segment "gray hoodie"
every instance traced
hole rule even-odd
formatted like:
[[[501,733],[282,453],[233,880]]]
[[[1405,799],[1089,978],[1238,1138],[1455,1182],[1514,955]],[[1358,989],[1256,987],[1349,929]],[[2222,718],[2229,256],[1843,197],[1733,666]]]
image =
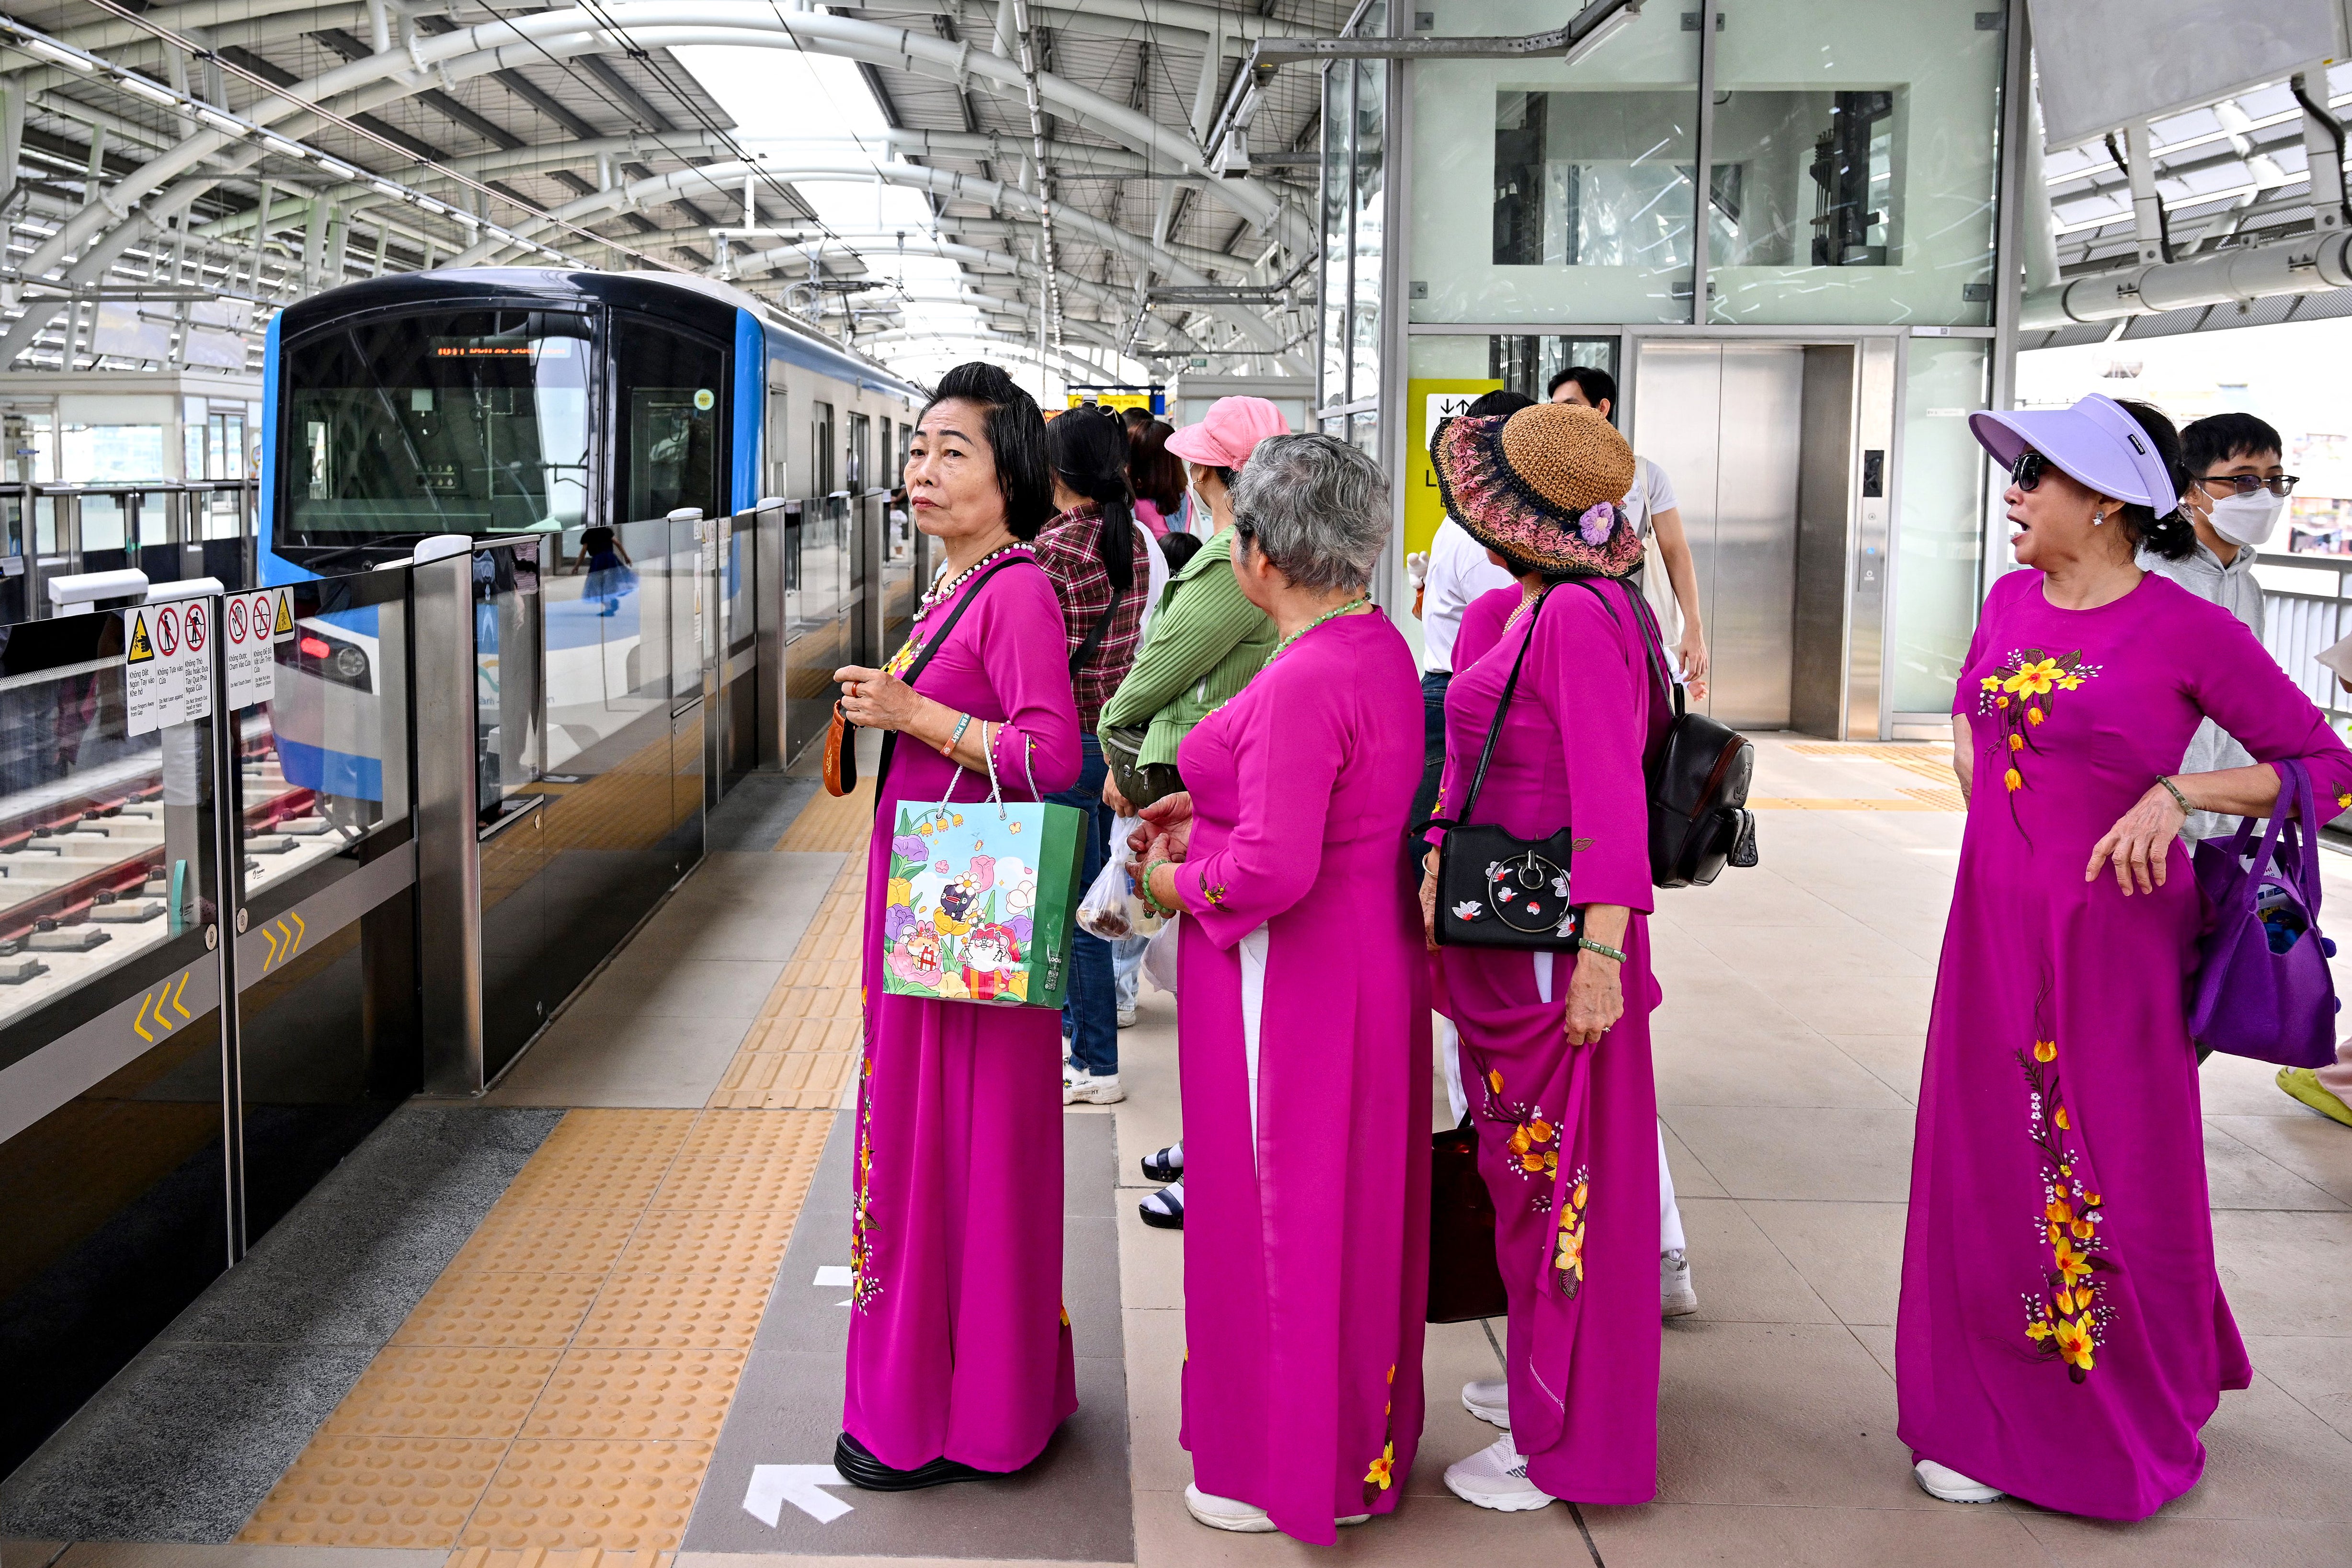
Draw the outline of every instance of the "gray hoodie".
[[[2191,592],[2229,611],[2261,639],[2264,630],[2263,590],[2252,575],[2256,550],[2242,547],[2227,565],[2200,539],[2189,556],[2178,560],[2167,559],[2143,549],[2137,559],[2142,569],[2162,575]],[[2250,765],[2254,758],[2210,718],[2201,721],[2189,744],[2179,772],[2195,773]],[[2192,841],[2236,831],[2238,819],[2199,810],[2190,814],[2182,831]]]

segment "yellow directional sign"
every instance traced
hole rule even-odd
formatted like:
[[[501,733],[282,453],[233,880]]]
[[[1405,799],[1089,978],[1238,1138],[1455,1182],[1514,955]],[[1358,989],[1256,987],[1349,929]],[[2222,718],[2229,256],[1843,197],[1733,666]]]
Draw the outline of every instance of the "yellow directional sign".
[[[269,949],[263,965],[264,972],[290,958],[299,950],[307,928],[298,913],[290,913],[272,925],[262,927],[261,934]]]
[[[150,638],[143,612],[135,612],[133,629],[125,663],[133,664],[153,660],[156,656],[155,650]]]
[[[132,1024],[132,1031],[146,1043],[153,1044],[156,1038],[145,1026],[151,1022],[166,1033],[176,1027],[166,1014],[166,1007],[184,1019],[194,1016],[181,1000],[193,970],[183,970],[174,980],[167,979],[156,991],[142,996],[141,1004]]]

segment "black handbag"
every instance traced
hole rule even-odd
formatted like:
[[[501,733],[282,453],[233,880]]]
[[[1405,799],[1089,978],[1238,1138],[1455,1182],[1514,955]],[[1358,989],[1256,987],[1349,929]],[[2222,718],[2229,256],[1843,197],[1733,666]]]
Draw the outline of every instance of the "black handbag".
[[[1754,770],[1754,747],[1745,737],[1707,716],[1686,713],[1684,688],[1664,671],[1661,632],[1640,593],[1630,593],[1654,679],[1671,702],[1675,716],[1663,737],[1645,755],[1644,767],[1648,815],[1648,848],[1654,885],[1665,889],[1712,883],[1726,864],[1745,868],[1759,864],[1754,816],[1744,808]],[[1583,580],[1615,619],[1616,608],[1589,580]]]
[[[1590,841],[1576,841],[1567,828],[1538,840],[1520,839],[1499,825],[1468,823],[1509,706],[1533,633],[1533,624],[1551,590],[1549,586],[1530,608],[1531,627],[1515,658],[1457,817],[1431,820],[1430,825],[1444,830],[1439,850],[1435,938],[1441,946],[1559,952],[1576,950],[1580,932],[1580,912],[1570,903],[1570,870],[1574,851]]]

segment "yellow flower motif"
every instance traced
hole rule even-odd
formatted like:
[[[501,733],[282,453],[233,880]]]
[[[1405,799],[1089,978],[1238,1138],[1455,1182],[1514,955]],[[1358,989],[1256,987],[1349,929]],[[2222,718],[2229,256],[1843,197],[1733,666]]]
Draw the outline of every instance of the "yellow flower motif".
[[[2011,706],[2010,698],[2004,695],[1996,697],[1996,706],[2001,709],[2006,709]]]
[[[2032,706],[2028,708],[2028,717],[2031,724],[2038,726],[2043,723],[2046,717],[2045,711],[2038,706]]]
[[[2055,1336],[2062,1357],[2069,1364],[2086,1372],[2092,1368],[2094,1346],[2091,1334],[2091,1318],[2085,1312],[2073,1321],[2062,1320],[2055,1326]]]
[[[1390,1490],[1393,1484],[1394,1450],[1392,1441],[1384,1445],[1383,1455],[1372,1460],[1364,1480],[1367,1485],[1376,1484],[1381,1490]]]
[[[1981,689],[1990,692],[1998,690],[2001,683],[2000,677],[1996,675],[1989,675],[1981,679],[1980,684]]]
[[[1587,1205],[1589,1194],[1589,1182],[1580,1182],[1573,1190],[1570,1196],[1570,1204],[1575,1210],[1580,1213]]]
[[[2345,791],[2339,793],[2336,800],[2339,809],[2347,810],[2352,810],[2352,791]]]
[[[910,905],[912,901],[911,883],[908,879],[893,878],[888,880],[886,894],[887,904],[905,906]]]
[[[2071,1205],[2063,1196],[2052,1198],[2045,1209],[2046,1218],[2053,1222],[2063,1225],[2074,1218],[2074,1211]]]
[[[1538,1116],[1528,1124],[1526,1129],[1533,1142],[1539,1144],[1549,1142],[1553,1135],[1555,1130],[1549,1123]]]
[[[2088,1240],[2094,1236],[2095,1228],[2088,1218],[2078,1218],[2068,1227],[2074,1238],[2081,1240]]]
[[[1491,1092],[1496,1094],[1502,1093],[1504,1087],[1504,1080],[1498,1070],[1490,1069],[1487,1074],[1488,1084]]]
[[[2060,1314],[2073,1314],[2077,1309],[2077,1295],[2071,1288],[2063,1287],[2054,1293],[2053,1299]]]
[[[2023,781],[2021,772],[2016,768],[2011,768],[2005,772],[2004,779],[2007,789],[2011,791],[2021,789]]]
[[[2057,1053],[2055,1042],[2052,1040],[2037,1040],[2033,1050],[2033,1054],[2036,1061],[2045,1064],[2054,1060]]]
[[[2023,749],[2024,740],[2021,734],[2012,734],[2008,737],[2010,749],[2014,752]]]
[[[2024,664],[2002,683],[2002,690],[2032,697],[2046,695],[2058,681],[2066,678],[2056,660],[2046,658],[2039,661]]]
[[[2062,1105],[2053,1115],[2054,1124],[2061,1130],[2071,1130],[2071,1122],[2068,1111]]]
[[[1561,1272],[1572,1274],[1580,1282],[1584,1274],[1582,1249],[1585,1229],[1583,1225],[1578,1224],[1571,1228],[1564,1227],[1559,1230],[1555,1267]]]
[[[2054,682],[2056,689],[2068,692],[2077,690],[2084,682],[2085,677],[2079,673],[2068,672],[2057,676]]]
[[[2047,1339],[2053,1334],[2053,1331],[2050,1322],[2037,1322],[2029,1325],[2026,1331],[2029,1339],[2038,1342]]]
[[[2091,1265],[2086,1256],[2074,1248],[2067,1239],[2062,1239],[2055,1244],[2054,1252],[2055,1267],[2070,1286],[2085,1278],[2092,1272]]]

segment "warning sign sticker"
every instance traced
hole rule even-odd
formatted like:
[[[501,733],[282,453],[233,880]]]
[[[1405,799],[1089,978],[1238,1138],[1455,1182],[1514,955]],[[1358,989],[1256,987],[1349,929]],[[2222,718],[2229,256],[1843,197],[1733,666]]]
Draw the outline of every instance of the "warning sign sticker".
[[[273,699],[275,693],[274,627],[283,617],[289,636],[293,634],[289,590],[277,589],[230,597],[225,603],[227,703],[233,711]]]
[[[295,636],[295,626],[290,609],[290,596],[287,590],[275,591],[276,606],[272,624],[273,640],[283,641]]]
[[[135,736],[173,725],[209,717],[212,711],[207,611],[201,602],[133,608],[126,612],[130,620],[123,660],[127,735]]]

